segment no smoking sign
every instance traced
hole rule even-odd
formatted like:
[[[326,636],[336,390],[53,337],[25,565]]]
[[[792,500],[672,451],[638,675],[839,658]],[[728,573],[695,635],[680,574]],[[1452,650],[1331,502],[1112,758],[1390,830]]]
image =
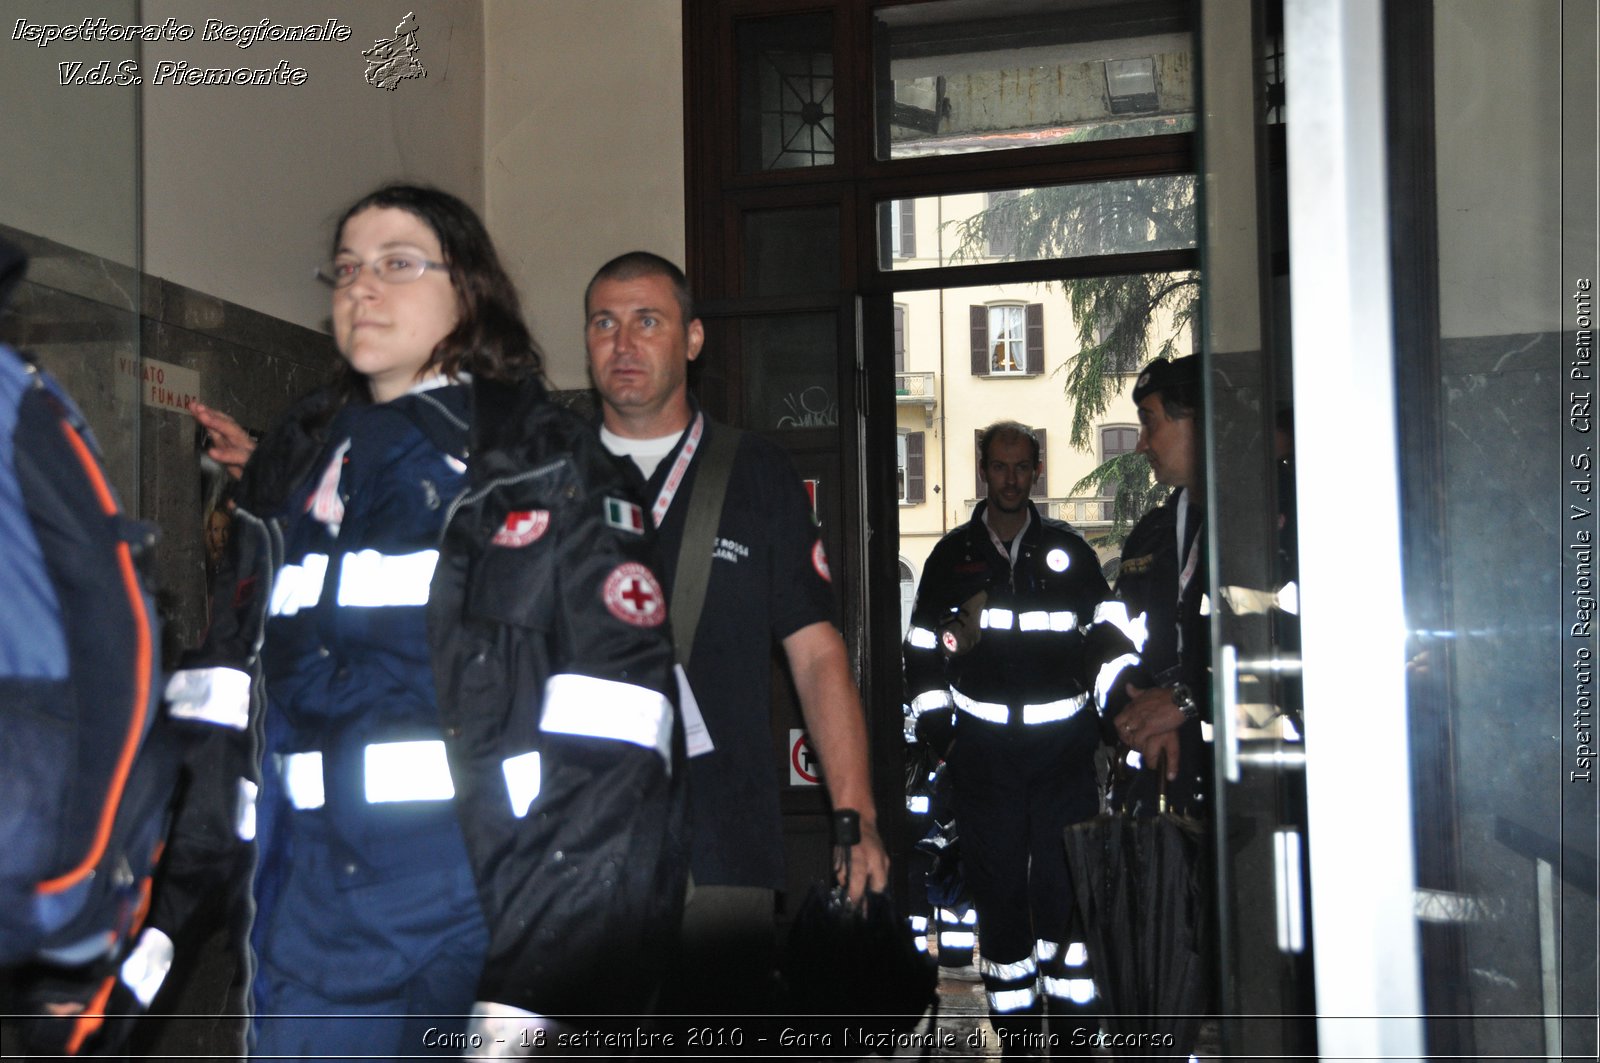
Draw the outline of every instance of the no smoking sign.
[[[810,786],[821,785],[821,771],[820,764],[805,732],[800,729],[791,729],[789,733],[789,784],[795,786]]]

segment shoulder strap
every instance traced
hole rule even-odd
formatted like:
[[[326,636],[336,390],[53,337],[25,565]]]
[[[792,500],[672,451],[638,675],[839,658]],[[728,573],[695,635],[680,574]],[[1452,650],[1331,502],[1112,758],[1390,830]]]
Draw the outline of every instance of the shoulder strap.
[[[713,426],[708,417],[700,464],[688,502],[669,604],[669,616],[673,625],[678,663],[687,669],[709,581],[719,519],[741,431],[725,425]]]

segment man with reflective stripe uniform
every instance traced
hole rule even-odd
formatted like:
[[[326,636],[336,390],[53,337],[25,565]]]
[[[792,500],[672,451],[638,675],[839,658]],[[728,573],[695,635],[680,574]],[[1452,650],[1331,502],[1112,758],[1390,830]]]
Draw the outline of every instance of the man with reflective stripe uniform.
[[[1104,611],[1140,645],[1145,679],[1126,685],[1113,700],[1117,738],[1140,754],[1141,769],[1130,781],[1126,805],[1137,812],[1153,813],[1160,788],[1153,769],[1164,759],[1166,764],[1168,809],[1201,816],[1211,774],[1211,751],[1202,736],[1201,720],[1210,720],[1210,635],[1205,605],[1207,580],[1198,416],[1201,382],[1198,356],[1153,362],[1142,371],[1133,390],[1141,424],[1137,450],[1147,456],[1155,480],[1174,489],[1164,504],[1142,517],[1126,541],[1114,600]]]
[[[1007,1052],[1025,1054],[1041,1045],[1042,1012],[1079,1018],[1092,997],[1082,947],[1068,940],[1074,904],[1062,836],[1067,825],[1092,817],[1099,809],[1094,757],[1099,741],[1095,686],[1103,694],[1136,659],[1122,631],[1093,617],[1109,593],[1094,552],[1068,524],[1044,518],[1028,498],[1039,464],[1038,438],[1021,424],[1000,421],[981,435],[980,462],[989,493],[969,522],[940,540],[926,563],[904,648],[908,703],[914,713],[955,712],[954,740],[946,761],[953,778],[956,820],[961,830],[964,870],[978,912],[980,965],[993,1023]],[[1058,1048],[1071,1045],[1073,1021],[1051,1030]]]

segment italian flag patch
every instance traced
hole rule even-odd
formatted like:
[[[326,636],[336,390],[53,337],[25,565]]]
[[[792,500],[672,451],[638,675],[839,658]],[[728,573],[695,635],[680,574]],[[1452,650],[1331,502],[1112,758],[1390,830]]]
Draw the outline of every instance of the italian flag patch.
[[[642,535],[645,529],[643,511],[639,505],[618,498],[609,497],[605,498],[605,520],[609,526]]]

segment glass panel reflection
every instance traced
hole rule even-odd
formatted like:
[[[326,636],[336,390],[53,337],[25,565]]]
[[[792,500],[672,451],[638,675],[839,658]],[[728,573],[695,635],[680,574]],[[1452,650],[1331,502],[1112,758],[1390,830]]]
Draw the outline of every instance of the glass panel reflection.
[[[1195,248],[1195,183],[1192,174],[1161,177],[951,195],[880,203],[878,233],[880,269],[903,270],[1012,260],[1027,261]]]
[[[1194,127],[1192,14],[1188,5],[1173,3],[1117,4],[1064,0],[1017,0],[999,7],[968,0],[943,0],[937,3],[880,9],[875,13],[884,43],[875,73],[878,86],[878,156],[885,159],[973,152],[1191,131]]]
[[[744,353],[747,426],[759,430],[787,430],[836,427],[839,422],[837,358],[837,315],[832,312],[746,318],[741,324]]]
[[[745,21],[737,28],[740,86],[740,167],[747,172],[831,165],[834,160],[834,73],[831,18],[827,13]]]
[[[748,296],[772,296],[833,292],[839,288],[839,221],[837,207],[828,206],[750,212],[744,216],[744,294]]]

